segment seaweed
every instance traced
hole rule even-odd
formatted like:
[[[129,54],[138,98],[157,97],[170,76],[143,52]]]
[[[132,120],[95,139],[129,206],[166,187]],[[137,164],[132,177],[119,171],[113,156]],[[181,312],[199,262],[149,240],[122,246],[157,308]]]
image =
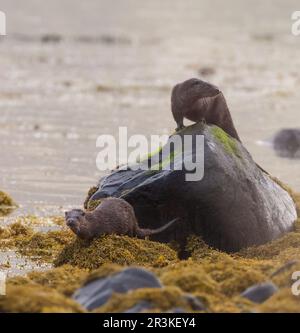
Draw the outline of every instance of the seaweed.
[[[149,303],[151,307],[149,312],[162,312],[169,311],[175,308],[181,308],[188,312],[194,312],[188,300],[184,297],[184,293],[178,288],[174,287],[166,287],[164,288],[150,288],[138,289],[133,291],[128,294],[113,294],[112,296],[106,304],[93,311],[99,313],[114,313],[123,312],[131,308],[137,304],[142,301]]]
[[[129,266],[143,267],[153,272],[162,282],[164,288],[135,290],[126,294],[114,294],[105,305],[95,310],[95,312],[123,312],[143,301],[149,303],[150,308],[143,311],[159,312],[174,311],[177,307],[187,312],[195,311],[186,295],[191,295],[204,304],[207,312],[299,312],[299,298],[292,295],[291,288],[292,283],[291,276],[294,271],[300,271],[300,218],[296,221],[294,230],[280,238],[263,245],[250,247],[235,253],[229,254],[210,247],[199,236],[191,236],[187,241],[186,251],[189,255],[188,260],[178,260],[176,246],[126,236],[104,235],[90,242],[78,239],[73,233],[66,229],[44,233],[36,231],[31,227],[43,222],[39,217],[17,218],[16,222],[6,227],[0,228],[0,248],[13,248],[24,256],[53,264],[54,268],[44,271],[33,271],[24,276],[9,278],[7,286],[8,296],[0,299],[0,311],[11,312],[83,312],[82,308],[70,297],[79,287],[96,279],[111,276]],[[242,297],[241,293],[251,285],[271,280],[280,290],[262,304],[255,304]],[[300,195],[287,188],[299,210],[300,205]],[[57,224],[61,224],[62,218],[58,217]]]
[[[15,312],[38,313],[51,313],[55,312],[72,313],[84,312],[80,305],[70,298],[67,297],[55,290],[48,287],[29,283],[22,285],[17,285],[8,283],[7,288],[7,297],[0,297],[0,312],[17,313]]]
[[[0,216],[4,216],[8,215],[15,210],[18,206],[14,201],[9,195],[2,191],[0,191]]]
[[[90,242],[78,239],[77,239],[69,244],[63,249],[54,262],[55,266],[59,266],[65,264],[69,264],[83,268],[92,269],[96,269],[105,263],[113,263],[121,265],[134,265],[157,266],[164,266],[177,259],[177,253],[167,245],[147,240],[143,240],[126,236],[110,235],[104,235]]]

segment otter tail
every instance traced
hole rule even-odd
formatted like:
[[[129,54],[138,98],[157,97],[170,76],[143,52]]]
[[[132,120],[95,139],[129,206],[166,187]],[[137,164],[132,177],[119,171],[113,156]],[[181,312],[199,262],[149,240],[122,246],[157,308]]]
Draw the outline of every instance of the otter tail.
[[[176,218],[159,228],[155,229],[144,229],[138,228],[136,231],[136,236],[139,238],[143,238],[156,234],[160,233],[168,228],[180,219],[181,218]]]

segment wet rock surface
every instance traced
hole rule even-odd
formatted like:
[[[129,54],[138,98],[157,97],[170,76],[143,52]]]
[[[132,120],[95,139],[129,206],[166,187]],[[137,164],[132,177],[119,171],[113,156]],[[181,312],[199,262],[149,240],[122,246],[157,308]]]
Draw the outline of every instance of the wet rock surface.
[[[141,288],[161,288],[161,285],[158,279],[150,272],[146,270],[138,268],[128,268],[119,273],[102,279],[98,279],[90,282],[81,288],[74,294],[73,298],[86,309],[90,311],[101,306],[106,303],[113,293],[124,293]],[[135,306],[127,311],[131,312],[139,312],[146,307],[144,303],[135,305]]]
[[[262,303],[268,299],[278,291],[278,288],[271,282],[265,282],[267,283],[263,283],[252,286],[246,289],[241,295],[242,297],[246,298],[255,303]]]
[[[98,191],[90,197],[88,204],[108,196],[121,197],[133,205],[140,227],[157,228],[173,218],[180,217],[181,221],[175,226],[152,238],[159,241],[168,242],[175,240],[184,245],[188,235],[195,234],[201,236],[208,245],[228,252],[237,251],[245,247],[263,244],[279,237],[292,230],[297,215],[294,202],[288,193],[267,175],[259,169],[247,150],[237,140],[233,139],[216,126],[209,126],[199,123],[184,129],[178,135],[190,135],[195,139],[190,151],[184,151],[184,158],[180,147],[175,145],[174,151],[167,155],[164,150],[167,145],[160,152],[139,163],[140,169],[135,166],[134,170],[124,167],[117,170],[100,180]],[[193,181],[186,181],[186,175],[192,173],[186,172],[185,164],[199,156],[199,147],[195,145],[197,135],[204,135],[204,179]],[[149,165],[151,159],[152,170],[143,170],[145,164]],[[164,170],[164,166],[168,161],[171,165],[171,170]],[[158,170],[153,170],[153,164],[158,166]],[[177,169],[181,163],[182,170]]]

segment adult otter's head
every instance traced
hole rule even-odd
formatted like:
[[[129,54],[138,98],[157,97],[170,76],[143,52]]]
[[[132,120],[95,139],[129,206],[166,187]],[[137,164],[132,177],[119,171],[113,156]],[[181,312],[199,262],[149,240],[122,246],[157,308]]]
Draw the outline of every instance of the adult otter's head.
[[[82,228],[86,223],[85,214],[85,213],[83,210],[79,209],[73,209],[68,212],[65,212],[65,217],[67,226],[77,235],[79,235]]]
[[[210,99],[220,94],[221,92],[217,87],[207,82],[194,78],[192,78],[176,85],[173,89],[171,98],[172,108],[173,113],[180,112],[185,113],[189,109],[197,102],[201,102],[204,106],[208,104]]]

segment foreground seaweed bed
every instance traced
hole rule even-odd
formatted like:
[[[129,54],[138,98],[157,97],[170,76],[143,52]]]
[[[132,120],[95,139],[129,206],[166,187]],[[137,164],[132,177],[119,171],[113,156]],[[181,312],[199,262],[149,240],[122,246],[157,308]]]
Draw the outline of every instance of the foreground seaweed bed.
[[[178,308],[188,312],[194,310],[183,296],[188,293],[198,298],[205,306],[208,312],[300,312],[300,299],[291,293],[291,276],[294,271],[300,271],[300,219],[296,223],[294,231],[277,240],[261,246],[248,248],[231,255],[209,248],[199,237],[191,237],[186,248],[192,256],[187,260],[179,260],[175,249],[167,245],[150,241],[112,235],[99,238],[90,244],[77,239],[66,229],[44,233],[34,231],[30,226],[18,220],[15,224],[0,229],[0,249],[13,248],[21,254],[42,262],[51,262],[55,268],[42,272],[32,272],[25,276],[13,277],[8,280],[7,297],[0,298],[0,312],[81,312],[85,311],[70,298],[73,292],[88,281],[114,274],[128,266],[140,266],[152,271],[158,276],[165,287],[161,289],[140,289],[128,294],[114,294],[109,301],[94,312],[122,312],[144,299],[151,304],[151,312],[163,312]],[[281,289],[260,306],[239,296],[250,285],[271,280]],[[299,212],[300,204],[300,196],[290,192],[295,200]],[[61,224],[60,218],[56,224]]]

